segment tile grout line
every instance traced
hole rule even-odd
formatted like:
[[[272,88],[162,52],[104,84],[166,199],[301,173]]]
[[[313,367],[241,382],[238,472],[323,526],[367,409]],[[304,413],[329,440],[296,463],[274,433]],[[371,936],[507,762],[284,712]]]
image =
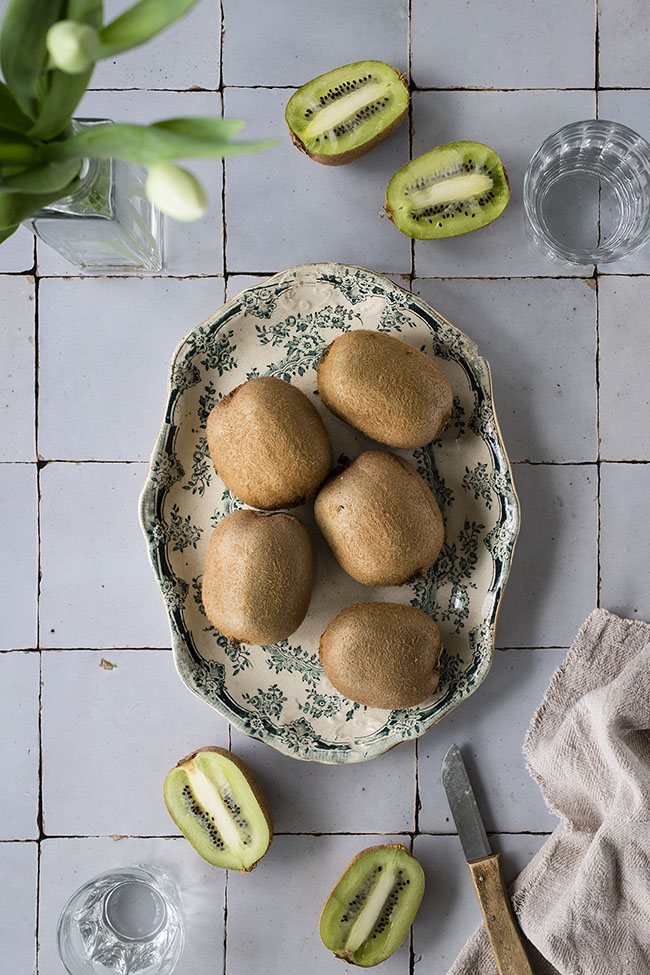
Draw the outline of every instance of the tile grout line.
[[[412,43],[412,0],[407,1],[407,64],[409,96],[407,119],[408,127],[408,160],[411,161],[413,157],[413,112]],[[419,816],[419,742],[416,738],[414,748],[414,783],[412,831],[410,838],[409,846],[412,856],[414,851],[414,840],[418,832]],[[413,925],[409,928],[408,955],[409,975],[413,975],[415,966],[414,931]],[[415,242],[411,237],[409,244],[410,265],[408,278],[409,282],[409,290],[412,291],[415,275]]]
[[[122,274],[47,274],[39,275],[39,280],[66,281],[119,280],[130,280],[136,277],[146,280],[180,281],[199,280],[220,280],[225,274],[197,273],[199,274],[144,274],[140,275]],[[544,274],[494,275],[414,275],[415,280],[424,281],[446,281],[450,282],[463,281],[547,281],[552,280],[567,281],[591,280],[594,274]],[[227,277],[267,277],[279,273],[278,269],[273,270],[228,270]],[[634,272],[618,273],[611,271],[599,272],[603,277],[638,278],[650,277],[650,272]],[[0,272],[0,277],[15,277],[34,276],[33,268],[18,272]],[[403,270],[386,270],[375,272],[384,276],[391,275],[409,277],[411,272]]]
[[[121,88],[96,88],[86,89],[91,93],[114,93],[119,94],[137,92],[156,94],[216,94],[223,90],[272,90],[297,91],[301,84],[271,85],[229,85],[220,83],[219,87],[209,88],[198,86],[187,88],[149,88],[143,87]],[[555,92],[559,93],[594,92],[594,86],[554,87],[496,87],[451,85],[447,86],[433,87],[412,85],[412,90],[416,92],[431,93],[465,93],[492,94],[526,92]],[[600,91],[647,92],[650,88],[646,86],[628,86],[607,85],[598,87]]]
[[[40,378],[40,278],[38,272],[38,259],[37,240],[34,236],[33,246],[34,250],[34,400],[35,404],[34,425],[34,434],[36,465],[37,509],[36,513],[37,533],[36,645],[39,657],[38,725],[39,743],[37,827],[38,829],[37,854],[35,940],[35,970],[38,974],[39,962],[41,881],[42,840],[44,836],[43,767],[43,658],[41,646],[41,628],[40,605],[42,574],[41,529],[41,466],[39,462]]]
[[[226,251],[227,251],[226,193],[226,160],[222,157],[221,162],[222,183],[221,188],[222,220],[222,274],[224,282],[224,301],[227,301],[227,288],[228,280]],[[225,90],[223,72],[224,40],[225,36],[225,14],[223,0],[220,0],[220,64],[219,87],[222,118],[225,118]]]
[[[601,466],[602,460],[600,422],[600,321],[599,268],[597,264],[594,268],[594,274],[596,309],[596,337],[595,360],[596,409],[597,455],[596,476],[597,496],[596,500],[597,526],[597,568],[596,591],[596,606],[600,608],[601,602],[601,493],[602,479]],[[595,50],[594,54],[595,110],[595,118],[599,118],[600,47],[599,24],[599,0],[595,0]],[[600,182],[599,184],[598,201],[598,238],[600,242],[600,221],[601,217],[600,204]]]
[[[273,837],[336,837],[341,836],[362,837],[366,836],[407,837],[413,840],[420,837],[458,837],[457,831],[423,830],[415,831],[406,827],[388,832],[383,832],[375,829],[364,831],[345,831],[341,830],[328,832],[322,830],[300,831],[274,831]],[[117,842],[124,839],[145,840],[181,840],[185,839],[181,833],[167,834],[64,834],[45,834],[44,839],[66,841],[96,839],[110,839]],[[486,829],[487,836],[547,836],[552,834],[552,830],[518,829],[504,830]],[[39,843],[35,839],[0,839],[0,844],[26,843]]]
[[[412,76],[412,0],[408,0],[407,12],[408,30],[407,47],[408,51],[407,55],[408,73],[409,96],[408,113],[408,158],[410,162],[413,157],[413,102],[412,95],[414,88]],[[410,250],[410,260],[409,289],[413,291],[413,284],[415,277],[415,242],[412,237],[409,242]]]
[[[413,88],[412,71],[412,0],[408,0],[407,7],[407,64],[409,95],[407,118],[408,130],[408,159],[412,161],[413,147],[413,107],[412,92]],[[414,779],[413,816],[412,820],[413,832],[410,837],[410,851],[413,855],[414,840],[418,830],[419,800],[419,791],[418,740],[416,739],[414,747]],[[414,939],[413,925],[410,926],[409,933],[408,953],[409,963],[409,975],[413,975],[415,966]],[[409,276],[409,290],[412,291],[415,274],[415,259],[414,240],[410,239],[409,244],[410,261]]]
[[[581,467],[598,466],[602,464],[616,464],[645,465],[650,464],[650,458],[612,458],[602,457],[600,451],[593,460],[571,460],[565,461],[543,460],[533,460],[526,458],[519,460],[510,460],[511,465],[516,466]],[[146,466],[149,461],[137,459],[120,459],[110,460],[98,458],[43,458],[36,462],[39,471],[51,464],[68,464],[77,465],[81,464]],[[0,466],[34,466],[34,461],[0,461]],[[28,648],[14,648],[18,649],[30,649]]]

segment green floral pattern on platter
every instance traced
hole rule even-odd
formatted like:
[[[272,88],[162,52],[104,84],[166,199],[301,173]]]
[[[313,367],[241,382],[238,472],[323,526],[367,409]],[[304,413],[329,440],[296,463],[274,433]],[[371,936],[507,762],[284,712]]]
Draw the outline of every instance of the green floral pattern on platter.
[[[299,759],[341,763],[370,759],[402,741],[418,737],[471,694],[486,676],[493,656],[495,623],[519,527],[519,509],[509,464],[495,417],[489,368],[472,341],[420,299],[372,271],[334,264],[295,267],[243,292],[192,331],[180,344],[172,361],[166,410],[141,499],[140,516],[154,570],[168,612],[177,669],[188,687],[245,732]],[[392,333],[436,358],[455,391],[451,422],[438,441],[422,449],[395,452],[410,460],[435,491],[445,522],[445,543],[435,566],[407,587],[374,589],[359,585],[340,569],[314,526],[311,504],[293,511],[310,529],[316,552],[316,580],[308,617],[290,639],[268,647],[233,644],[209,624],[201,603],[201,574],[212,530],[226,514],[242,506],[217,476],[208,453],[205,429],[210,409],[230,390],[252,376],[274,375],[296,384],[318,408],[330,435],[335,457],[352,457],[377,445],[329,413],[318,401],[315,370],[322,350],[341,333],[358,327]],[[318,660],[319,637],[332,617],[347,604],[370,600],[402,601],[428,611],[440,628],[444,647],[438,691],[419,707],[392,712],[366,708],[339,695],[326,678]]]

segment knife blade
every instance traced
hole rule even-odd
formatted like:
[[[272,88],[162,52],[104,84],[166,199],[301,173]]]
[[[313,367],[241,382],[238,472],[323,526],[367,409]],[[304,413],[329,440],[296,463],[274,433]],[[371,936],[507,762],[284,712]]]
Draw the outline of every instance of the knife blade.
[[[466,858],[468,862],[490,856],[491,850],[480,813],[458,745],[452,744],[445,756],[442,767],[442,779],[452,815]]]
[[[442,779],[452,815],[470,871],[499,975],[533,975],[514,916],[501,871],[499,854],[492,853],[484,826],[459,747],[452,743],[444,758],[442,768]]]

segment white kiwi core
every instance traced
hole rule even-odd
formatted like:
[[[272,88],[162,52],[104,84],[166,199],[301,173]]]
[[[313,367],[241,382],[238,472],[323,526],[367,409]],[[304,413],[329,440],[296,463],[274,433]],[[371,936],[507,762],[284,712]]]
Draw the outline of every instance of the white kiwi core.
[[[346,95],[329,105],[317,111],[305,128],[300,138],[310,139],[330,131],[364,107],[376,101],[386,93],[387,88],[385,84],[374,83],[365,86]]]
[[[345,947],[346,954],[352,955],[370,935],[375,925],[383,907],[395,884],[396,876],[394,869],[384,868],[384,871],[365,904],[352,925]]]
[[[468,173],[441,180],[425,188],[416,190],[408,194],[410,203],[416,209],[470,199],[472,197],[479,197],[490,191],[493,185],[493,179],[484,173]]]

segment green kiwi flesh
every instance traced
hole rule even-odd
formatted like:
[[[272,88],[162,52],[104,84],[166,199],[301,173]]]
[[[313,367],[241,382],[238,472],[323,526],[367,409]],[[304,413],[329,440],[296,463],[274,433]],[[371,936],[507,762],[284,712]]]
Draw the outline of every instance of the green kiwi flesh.
[[[488,146],[476,142],[462,141],[444,145],[414,159],[395,174],[388,184],[385,209],[387,214],[405,235],[420,239],[435,239],[452,237],[484,227],[498,217],[507,205],[510,194],[507,174],[498,155]]]
[[[362,61],[337,68],[306,83],[289,100],[285,115],[293,143],[302,151],[317,161],[327,165],[342,165],[360,157],[388,136],[404,118],[408,107],[409,95],[405,80],[393,67],[381,61]]]
[[[319,926],[320,937],[325,946],[345,961],[363,967],[371,967],[382,962],[392,955],[406,937],[422,900],[425,882],[424,873],[418,861],[408,853],[403,844],[369,847],[354,858],[328,897],[321,914]]]
[[[225,750],[215,747],[201,748],[183,759],[167,774],[164,784],[164,801],[175,824],[199,855],[214,866],[245,872],[250,871],[268,849],[273,835],[273,823],[264,794],[258,781],[243,761]]]

